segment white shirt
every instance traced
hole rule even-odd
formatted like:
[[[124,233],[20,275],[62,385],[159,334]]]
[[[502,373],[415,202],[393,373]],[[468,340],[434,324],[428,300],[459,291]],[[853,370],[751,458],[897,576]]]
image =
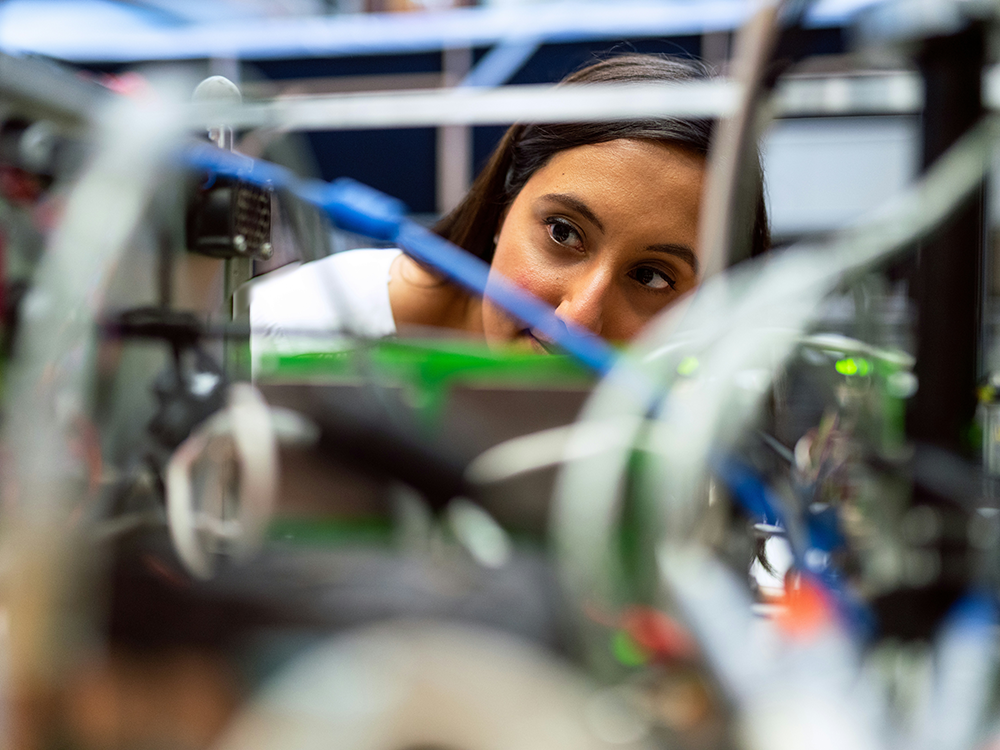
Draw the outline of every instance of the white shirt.
[[[390,265],[402,252],[397,249],[365,249],[340,253],[291,268],[282,268],[255,281],[250,290],[250,325],[254,334],[289,334],[293,336],[298,332],[327,332],[367,338],[377,338],[394,335],[396,328],[390,305],[388,287]]]
[[[357,338],[380,338],[394,335],[397,331],[390,304],[388,287],[391,263],[402,253],[397,249],[362,249],[335,254],[320,260],[280,269],[253,281],[250,286],[251,364],[254,377],[271,372],[277,360],[267,360],[268,355],[290,355],[343,349],[345,342]]]

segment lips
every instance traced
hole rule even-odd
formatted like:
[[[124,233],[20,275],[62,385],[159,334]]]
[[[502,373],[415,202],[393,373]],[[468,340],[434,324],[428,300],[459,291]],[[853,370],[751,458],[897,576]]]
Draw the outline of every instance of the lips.
[[[521,333],[542,353],[553,354],[558,354],[560,349],[552,342],[530,329],[524,329]]]

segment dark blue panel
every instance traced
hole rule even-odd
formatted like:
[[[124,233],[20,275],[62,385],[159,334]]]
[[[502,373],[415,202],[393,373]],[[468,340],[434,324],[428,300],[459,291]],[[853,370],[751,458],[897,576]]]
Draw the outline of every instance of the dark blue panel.
[[[795,43],[796,53],[811,56],[844,54],[848,49],[845,29],[839,28],[817,28],[805,29],[798,32],[799,38]]]
[[[610,56],[627,52],[662,53],[692,57],[700,54],[700,37],[687,36],[670,38],[615,42],[603,41],[543,45],[509,83],[522,84],[551,83],[560,80],[572,72],[591,63]]]
[[[347,176],[401,199],[411,211],[422,213],[434,212],[436,207],[435,130],[430,128],[412,129],[320,132],[308,134],[321,177],[326,180]]]
[[[441,71],[442,56],[440,52],[374,56],[357,56],[347,57],[252,61],[253,65],[265,77],[276,80],[315,77],[394,74],[405,73],[432,73]]]
[[[507,126],[482,126],[473,128],[473,164],[474,174],[479,174],[500,139],[507,130]]]
[[[660,53],[691,57],[700,53],[700,37],[679,37],[668,39],[659,39],[612,43],[606,42],[596,42],[543,45],[512,79],[509,83],[524,84],[554,83],[576,70],[600,59],[627,52]],[[506,130],[506,126],[474,127],[473,140],[473,164],[476,175],[482,169],[496,145]],[[479,60],[487,50],[476,49],[474,59]]]

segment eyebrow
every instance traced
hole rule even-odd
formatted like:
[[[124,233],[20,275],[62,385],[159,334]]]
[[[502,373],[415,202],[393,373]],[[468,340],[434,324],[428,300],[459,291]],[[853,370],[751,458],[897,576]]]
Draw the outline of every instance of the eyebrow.
[[[646,251],[669,254],[688,264],[693,270],[696,277],[700,272],[699,263],[696,255],[692,249],[685,245],[667,243],[647,246]]]
[[[587,205],[580,199],[570,194],[557,193],[543,195],[541,199],[557,202],[575,211],[592,223],[603,233],[605,229],[604,225]]]
[[[577,212],[592,223],[603,233],[605,229],[603,224],[589,207],[580,199],[570,194],[560,193],[544,194],[541,199],[560,203]],[[670,243],[650,245],[645,250],[671,255],[688,264],[693,270],[696,276],[700,274],[700,266],[697,256],[689,246]]]

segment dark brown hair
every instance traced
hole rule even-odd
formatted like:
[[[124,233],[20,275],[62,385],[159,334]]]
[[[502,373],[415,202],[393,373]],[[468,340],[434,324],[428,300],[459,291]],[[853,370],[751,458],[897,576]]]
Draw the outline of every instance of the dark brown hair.
[[[702,155],[707,154],[714,124],[711,120],[663,117],[623,121],[549,124],[516,124],[509,128],[461,203],[438,222],[434,229],[440,235],[487,261],[491,261],[494,250],[493,239],[500,226],[501,218],[530,177],[557,153],[580,146],[601,143],[623,138],[660,142],[682,147]],[[640,54],[623,54],[590,65],[563,79],[562,85],[598,83],[649,82],[674,82],[710,77],[710,71],[698,61],[664,55]],[[770,238],[762,187],[762,179],[758,179],[758,201],[753,231],[752,254],[758,255],[769,247]]]

